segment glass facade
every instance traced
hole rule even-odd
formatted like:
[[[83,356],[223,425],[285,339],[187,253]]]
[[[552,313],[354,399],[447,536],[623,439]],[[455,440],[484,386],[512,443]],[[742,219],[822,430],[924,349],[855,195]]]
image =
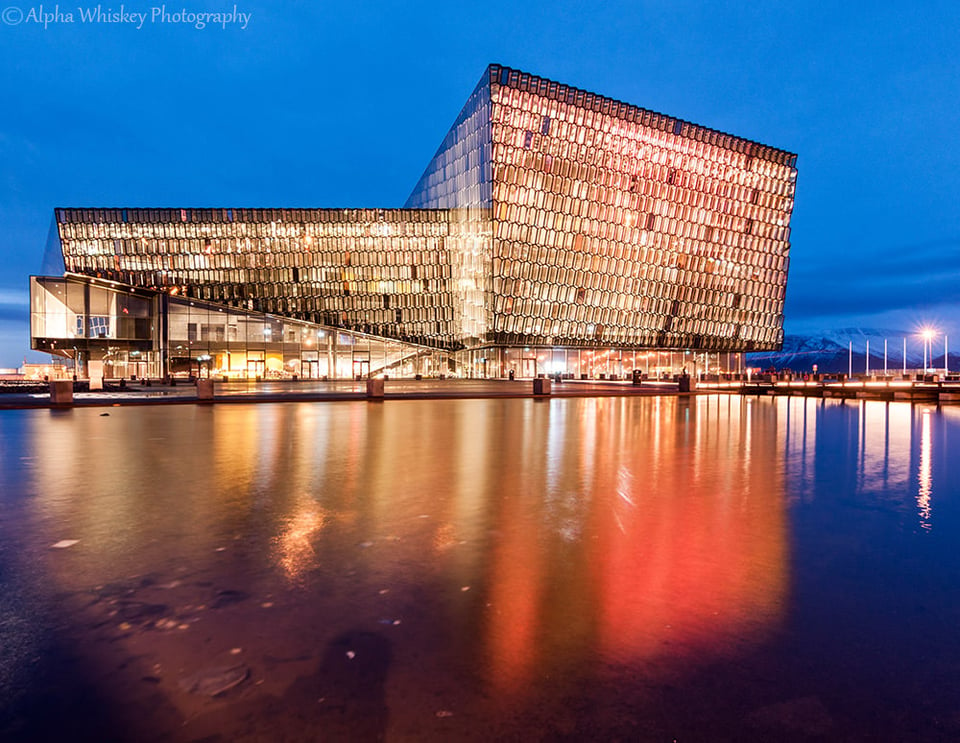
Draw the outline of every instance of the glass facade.
[[[59,278],[35,276],[31,281],[31,332],[34,348],[75,360],[82,373],[85,361],[102,360],[106,378],[141,377],[157,378],[171,374],[209,374],[235,379],[276,379],[296,376],[305,379],[349,379],[372,376],[437,376],[451,372],[450,354],[431,348],[263,313],[242,311],[215,303],[148,290],[136,289],[104,280],[74,275]]]
[[[728,351],[779,348],[782,341],[782,314],[789,254],[789,225],[796,179],[795,156],[511,69],[492,65],[488,72],[492,103],[493,175],[493,338],[498,344],[583,345]]]
[[[450,223],[446,210],[332,209],[56,209],[66,271],[106,278],[133,286],[160,289],[174,296],[189,296],[254,311],[280,314],[289,317],[442,348],[453,348],[459,343],[453,316],[454,296],[449,242],[460,240],[458,225]]]
[[[457,225],[457,239],[450,241],[450,253],[453,269],[453,278],[455,323],[465,347],[481,345],[487,340],[491,324],[490,307],[491,247],[492,167],[491,110],[490,89],[486,74],[473,92],[405,204],[406,208],[446,209],[452,222]]]
[[[448,352],[467,376],[538,373],[624,374],[626,368],[646,368],[654,352],[736,353],[780,348],[796,173],[796,155],[498,65],[490,65],[401,209],[56,209],[54,243],[67,271],[157,291],[173,303],[153,308],[169,314],[169,328],[178,328],[177,297],[211,303],[223,315],[267,314],[285,319],[269,331],[287,337],[286,320]],[[220,343],[212,323],[187,321],[184,341]],[[277,349],[283,369],[300,362]],[[252,340],[268,349],[277,336]]]

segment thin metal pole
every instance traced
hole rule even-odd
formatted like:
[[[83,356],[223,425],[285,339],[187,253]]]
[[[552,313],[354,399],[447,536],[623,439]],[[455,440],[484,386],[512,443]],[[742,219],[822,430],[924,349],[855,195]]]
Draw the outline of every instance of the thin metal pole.
[[[866,375],[869,376],[870,372],[870,365],[869,338],[866,341]]]
[[[945,332],[944,341],[944,371],[945,377],[948,373],[948,337]]]
[[[903,370],[903,374],[905,377],[907,368],[906,365],[906,336],[903,339],[903,353],[902,358]]]
[[[848,378],[852,377],[852,341],[850,341],[848,351]]]
[[[884,376],[887,376],[888,372],[888,342],[886,338],[884,340]]]

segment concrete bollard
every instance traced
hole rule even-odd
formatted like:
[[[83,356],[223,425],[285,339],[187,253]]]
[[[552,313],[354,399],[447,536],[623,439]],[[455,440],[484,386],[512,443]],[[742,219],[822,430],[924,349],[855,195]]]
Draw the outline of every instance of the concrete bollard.
[[[368,379],[366,382],[366,397],[369,399],[384,399],[384,379]]]
[[[68,380],[56,380],[49,383],[50,399],[51,403],[55,405],[73,405],[73,382]]]
[[[696,387],[695,379],[688,374],[684,373],[678,377],[678,391],[681,393],[692,392]]]
[[[548,378],[537,378],[533,380],[533,395],[551,395],[551,380]]]
[[[197,399],[203,401],[212,401],[214,398],[214,383],[212,379],[199,379],[196,381]]]

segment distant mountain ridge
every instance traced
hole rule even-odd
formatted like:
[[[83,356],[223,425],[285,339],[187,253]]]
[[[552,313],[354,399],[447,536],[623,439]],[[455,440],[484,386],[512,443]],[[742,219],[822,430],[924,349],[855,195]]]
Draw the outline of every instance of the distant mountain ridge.
[[[852,367],[855,374],[865,373],[867,369],[867,344],[869,340],[870,373],[882,373],[884,368],[884,341],[886,341],[886,364],[889,373],[900,373],[904,366],[904,338],[906,338],[906,367],[908,371],[921,369],[923,365],[923,342],[916,332],[888,329],[845,328],[806,335],[785,335],[782,352],[751,353],[746,355],[747,362],[751,367],[786,369],[801,372],[811,372],[815,364],[821,373],[846,373],[850,365],[850,344],[852,343]],[[943,335],[932,341],[932,359],[928,359],[928,367],[942,369],[944,365]],[[960,353],[949,352],[949,366],[950,370],[960,370]]]

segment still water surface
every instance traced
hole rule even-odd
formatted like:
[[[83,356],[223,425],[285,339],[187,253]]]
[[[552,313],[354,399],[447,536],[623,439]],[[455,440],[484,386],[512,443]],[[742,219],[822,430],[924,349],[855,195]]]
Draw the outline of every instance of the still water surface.
[[[0,413],[0,582],[0,737],[28,739],[169,740],[938,740],[960,737],[960,410],[884,403],[697,397],[362,402],[9,411]]]

